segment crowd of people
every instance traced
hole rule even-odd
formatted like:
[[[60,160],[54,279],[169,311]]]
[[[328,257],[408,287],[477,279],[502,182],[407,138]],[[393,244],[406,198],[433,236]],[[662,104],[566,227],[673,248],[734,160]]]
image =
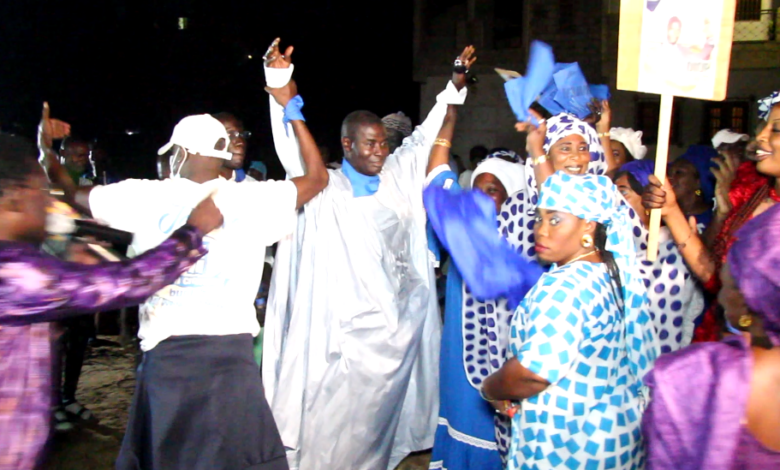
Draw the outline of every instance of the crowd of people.
[[[780,249],[773,239],[780,231],[780,91],[760,101],[760,125],[753,137],[723,128],[708,145],[693,145],[669,165],[664,183],[657,178],[640,130],[613,127],[609,101],[594,102],[587,117],[568,109],[553,115],[537,102],[514,127],[526,136],[525,152],[475,146],[467,159],[450,154],[460,107],[465,103],[476,52],[470,45],[454,60],[452,77],[418,127],[401,112],[381,118],[368,110],[352,111],[341,123],[342,162],[330,168],[308,129],[293,74],[292,47],[281,50],[277,38],[263,57],[275,149],[288,178],[267,182],[265,164],[245,162],[249,135],[240,119],[226,112],[183,117],[157,155],[159,180],[119,180],[106,168],[95,146],[74,136],[68,123],[52,118],[45,104],[36,146],[20,137],[0,136],[0,470],[34,469],[42,463],[51,431],[65,431],[92,413],[74,398],[84,351],[95,332],[92,314],[140,304],[138,337],[143,354],[116,469],[301,469],[393,470],[410,453],[432,449],[430,469],[764,469],[780,465]],[[51,234],[54,195],[85,218],[133,236],[125,258],[111,261],[75,242],[58,258],[40,250]],[[648,253],[650,210],[661,211],[658,255]],[[64,362],[52,337],[54,322],[66,321],[69,331]]]

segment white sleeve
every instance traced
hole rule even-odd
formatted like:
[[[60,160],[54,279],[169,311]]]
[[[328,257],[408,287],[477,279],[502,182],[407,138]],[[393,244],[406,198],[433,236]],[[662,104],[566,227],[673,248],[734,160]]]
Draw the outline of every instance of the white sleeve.
[[[113,228],[134,233],[142,226],[144,221],[148,221],[149,213],[143,208],[148,207],[149,201],[154,201],[159,187],[164,184],[164,181],[131,179],[109,185],[95,186],[89,193],[89,205],[93,218]]]
[[[287,174],[288,178],[303,176],[305,172],[299,148],[298,142],[292,127],[283,123],[284,108],[276,102],[272,96],[269,96],[270,116],[272,128],[272,133],[277,154]],[[286,69],[265,68],[266,82],[269,87],[278,88],[285,86],[289,82],[293,69],[292,64],[291,67]]]
[[[390,156],[391,160],[398,165],[399,175],[402,180],[411,181],[414,188],[422,188],[425,179],[428,161],[433,143],[441,129],[448,105],[460,105],[464,103],[467,95],[467,87],[458,91],[450,80],[445,89],[437,97],[437,102],[429,113],[424,122],[415,128],[412,135],[404,139],[402,145]]]
[[[293,181],[277,181],[271,180],[262,182],[245,182],[240,184],[242,202],[248,206],[253,218],[254,239],[263,246],[269,246],[277,242],[292,232],[297,222],[297,189]]]

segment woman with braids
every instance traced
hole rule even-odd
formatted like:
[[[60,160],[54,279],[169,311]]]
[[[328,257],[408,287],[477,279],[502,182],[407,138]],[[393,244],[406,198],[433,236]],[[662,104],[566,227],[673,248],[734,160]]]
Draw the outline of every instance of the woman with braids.
[[[758,144],[756,170],[769,179],[748,197],[743,197],[741,205],[735,205],[723,225],[711,248],[707,247],[697,233],[695,222],[686,218],[677,202],[673,191],[667,182],[662,186],[654,176],[650,176],[649,183],[643,195],[643,206],[648,209],[661,209],[662,216],[690,269],[703,284],[705,290],[714,295],[720,290],[721,285],[720,270],[735,239],[735,233],[749,220],[765,211],[780,201],[780,109],[780,93],[776,93],[759,102],[761,113],[759,117],[767,120],[767,124],[757,137]],[[718,341],[724,328],[728,326],[717,312],[717,306],[713,305],[705,314],[695,333],[694,341]]]
[[[648,312],[646,293],[637,264],[628,207],[621,203],[617,189],[606,176],[572,175],[557,171],[542,182],[534,230],[536,251],[540,260],[551,264],[550,271],[543,275],[517,308],[510,327],[510,357],[499,370],[484,381],[481,393],[498,411],[512,415],[512,438],[507,469],[553,468],[563,464],[569,468],[618,469],[643,468],[644,452],[640,431],[643,408],[643,378],[652,367],[658,351],[654,328]]]
[[[659,234],[659,252],[655,261],[648,261],[647,255],[649,215],[642,205],[642,194],[650,176],[654,170],[654,162],[638,160],[623,165],[613,178],[618,190],[630,207],[629,214],[631,218],[640,271],[647,289],[650,313],[656,328],[661,354],[672,352],[690,344],[693,336],[695,321],[704,311],[704,297],[698,282],[691,274],[667,227],[661,227]]]
[[[775,205],[745,224],[737,233],[720,274],[722,285],[718,300],[725,310],[726,321],[746,332],[717,342],[702,343],[659,358],[654,369],[646,378],[652,398],[643,420],[643,431],[648,447],[648,470],[761,470],[780,467],[780,317],[780,246],[776,243],[780,230],[780,206]]]

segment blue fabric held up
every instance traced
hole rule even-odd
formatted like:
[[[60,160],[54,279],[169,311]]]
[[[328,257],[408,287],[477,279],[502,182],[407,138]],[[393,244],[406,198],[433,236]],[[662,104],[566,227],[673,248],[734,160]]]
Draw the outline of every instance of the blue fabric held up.
[[[530,107],[549,83],[552,78],[555,63],[552,48],[543,42],[539,41],[533,41],[530,48],[529,59],[525,75],[505,82],[504,87],[510,106],[519,122],[526,122],[530,119],[535,126],[539,124],[528,111]]]
[[[591,92],[591,87],[587,82],[577,62],[574,63],[561,63],[555,64],[552,80],[546,87],[539,98],[538,103],[554,115],[565,112],[576,115],[580,120],[592,114],[588,106],[595,97]],[[604,88],[598,88],[597,91],[603,96]],[[598,87],[605,87],[607,96],[609,95],[608,87],[601,85]]]
[[[609,100],[611,96],[610,90],[608,85],[602,85],[589,85],[589,89],[591,94],[596,100],[600,101]]]
[[[379,187],[380,179],[379,175],[370,176],[360,173],[351,165],[347,159],[343,159],[341,171],[349,180],[353,189],[353,196],[356,197],[370,196],[377,192]]]
[[[465,283],[476,297],[486,299],[506,298],[510,309],[514,309],[542,275],[543,269],[535,262],[528,261],[519,254],[499,234],[496,227],[495,202],[480,191],[456,191],[430,186],[424,191],[423,198],[430,222],[440,241],[451,256]]]

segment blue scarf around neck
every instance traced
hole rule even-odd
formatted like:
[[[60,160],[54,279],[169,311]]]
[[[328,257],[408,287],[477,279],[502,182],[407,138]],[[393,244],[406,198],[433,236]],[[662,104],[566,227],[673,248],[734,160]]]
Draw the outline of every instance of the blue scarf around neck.
[[[378,191],[380,181],[380,177],[378,175],[370,176],[360,173],[345,159],[342,160],[342,171],[349,180],[353,188],[353,193],[354,197],[360,197],[372,195]]]

